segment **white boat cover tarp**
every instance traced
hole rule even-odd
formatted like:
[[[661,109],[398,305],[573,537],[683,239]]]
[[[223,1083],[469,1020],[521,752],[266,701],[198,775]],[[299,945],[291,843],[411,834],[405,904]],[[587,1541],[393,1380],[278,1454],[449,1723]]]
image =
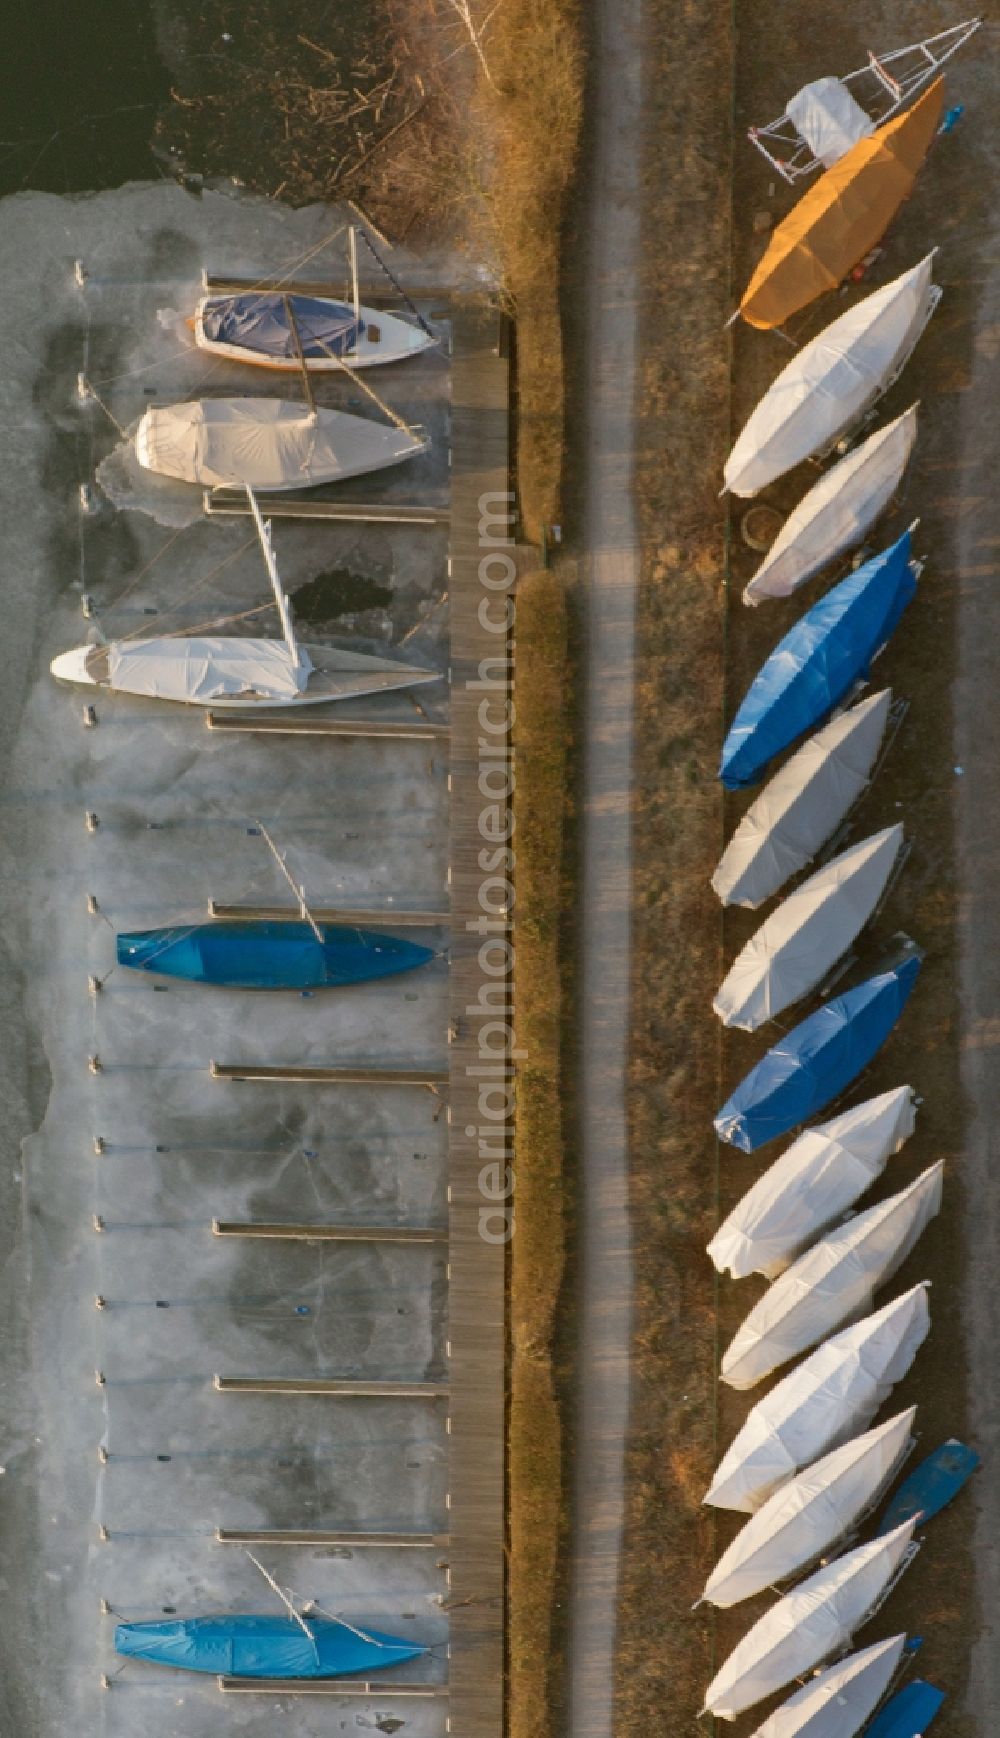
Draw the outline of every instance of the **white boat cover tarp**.
[[[739,904],[753,909],[763,903],[814,856],[864,790],[884,735],[893,695],[887,688],[834,717],[791,757],[762,790],[738,826],[713,875],[711,884],[723,904]]]
[[[725,467],[726,488],[738,496],[751,496],[835,439],[872,404],[916,340],[927,316],[932,286],[933,253],[921,263],[848,309],[798,352],[759,403],[738,438]]]
[[[802,87],[788,103],[785,113],[814,155],[828,169],[856,143],[873,132],[876,125],[856,101],[847,86],[835,77],[824,77]]]
[[[913,1407],[832,1451],[775,1492],[742,1529],[719,1560],[707,1582],[702,1598],[718,1607],[728,1608],[784,1580],[819,1558],[872,1509],[913,1445],[912,1426],[917,1407]]]
[[[385,468],[423,450],[424,443],[395,427],[338,411],[321,408],[312,416],[303,404],[260,397],[196,400],[168,406],[152,406],[144,413],[135,436],[136,457],[145,468],[207,487],[247,485],[263,491],[298,488]]]
[[[305,690],[312,667],[308,654],[301,649],[296,663],[283,640],[179,637],[113,643],[108,649],[108,677],[111,688],[137,695],[191,702],[205,702],[228,695],[255,694],[286,701]]]
[[[741,950],[714,999],[712,1007],[725,1026],[754,1031],[815,988],[832,965],[841,958],[871,916],[883,892],[903,842],[903,826],[898,823],[846,849],[813,874],[783,901]]]
[[[757,1729],[751,1738],[855,1738],[886,1692],[898,1668],[905,1643],[905,1633],[853,1653],[820,1673],[794,1694]]]
[[[917,430],[916,404],[896,420],[874,433],[819,478],[788,518],[760,566],[743,591],[743,602],[753,606],[764,598],[790,596],[810,578],[860,542],[894,495],[914,447]]]
[[[704,1503],[751,1514],[797,1471],[868,1426],[896,1383],[907,1373],[930,1328],[926,1281],[920,1283],[887,1305],[825,1341],[756,1404],[719,1465]]]
[[[736,1389],[747,1389],[869,1307],[874,1294],[900,1266],[941,1204],[943,1161],[938,1161],[906,1188],[856,1216],[820,1240],[773,1283],[737,1331],[722,1360],[721,1378]]]
[[[868,1100],[815,1127],[805,1130],[738,1202],[706,1248],[717,1269],[739,1279],[756,1271],[773,1279],[817,1237],[840,1218],[883,1172],[890,1156],[898,1152],[914,1130],[916,1112],[912,1088],[903,1086]]]
[[[703,1712],[733,1721],[746,1709],[767,1698],[847,1644],[895,1576],[912,1541],[915,1519],[882,1537],[858,1547],[820,1569],[766,1611],[728,1657],[707,1690]]]

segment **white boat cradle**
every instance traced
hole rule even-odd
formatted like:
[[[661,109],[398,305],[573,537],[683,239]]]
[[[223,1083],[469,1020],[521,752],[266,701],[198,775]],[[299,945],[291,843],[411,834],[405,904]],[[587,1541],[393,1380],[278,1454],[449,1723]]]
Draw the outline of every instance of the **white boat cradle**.
[[[430,442],[412,430],[325,408],[312,411],[306,404],[267,398],[242,397],[194,400],[167,406],[149,406],[141,419],[135,435],[135,456],[144,468],[208,488],[249,486],[263,493],[306,488],[391,467],[427,450]]]
[[[900,1665],[905,1643],[905,1634],[900,1634],[849,1655],[815,1676],[784,1703],[757,1729],[751,1738],[855,1738],[886,1693]]]
[[[755,605],[765,598],[791,596],[800,586],[862,541],[894,495],[911,456],[917,433],[917,404],[868,438],[820,477],[789,517],[742,595],[744,604]]]
[[[897,378],[940,299],[941,292],[931,281],[935,249],[914,267],[850,307],[794,356],[756,407],[734,445],[724,470],[725,490],[742,497],[752,496],[807,458],[829,448],[859,421]]]
[[[914,1405],[881,1425],[835,1449],[777,1490],[743,1527],[717,1563],[706,1584],[701,1600],[726,1609],[794,1576],[848,1536],[877,1503],[913,1447],[912,1425],[917,1410]]]
[[[874,1294],[900,1266],[940,1207],[944,1161],[937,1161],[905,1189],[859,1214],[818,1241],[774,1282],[737,1330],[722,1360],[721,1377],[730,1386],[740,1390],[753,1387],[766,1376],[827,1336],[843,1323],[869,1307]]]
[[[825,864],[788,896],[741,950],[714,999],[712,1007],[725,1026],[752,1032],[817,987],[828,970],[841,958],[875,911],[903,845],[903,827],[899,823],[853,845]]]
[[[804,1132],[759,1178],[731,1211],[706,1248],[717,1270],[739,1279],[755,1272],[774,1279],[817,1237],[836,1222],[882,1174],[890,1157],[899,1151],[914,1131],[917,1105],[908,1084],[872,1098]]]
[[[891,690],[885,689],[840,712],[803,744],[764,787],[736,829],[712,877],[712,886],[723,905],[734,904],[754,909],[778,891],[785,881],[808,864],[867,786],[884,737],[892,703]]]
[[[728,1657],[706,1691],[703,1712],[728,1721],[773,1694],[847,1645],[858,1628],[875,1612],[915,1554],[915,1520],[878,1539],[858,1547],[815,1572],[765,1612]]]
[[[283,628],[283,639],[166,636],[82,646],[55,657],[50,670],[58,679],[148,698],[208,706],[216,710],[254,710],[314,704],[393,690],[440,679],[437,672],[370,655],[320,646],[302,647],[296,638],[289,604],[277,571],[269,529],[264,523],[251,488],[246,489]]]
[[[868,1426],[896,1383],[908,1372],[931,1327],[926,1282],[921,1282],[896,1299],[825,1341],[756,1403],[718,1467],[704,1500],[705,1504],[751,1514],[801,1469]]]
[[[867,64],[842,78],[826,77],[805,85],[787,104],[784,114],[766,126],[749,128],[748,137],[776,171],[791,184],[821,167],[830,167],[858,141],[900,112],[982,25],[978,16],[901,49],[877,55],[869,51]]]

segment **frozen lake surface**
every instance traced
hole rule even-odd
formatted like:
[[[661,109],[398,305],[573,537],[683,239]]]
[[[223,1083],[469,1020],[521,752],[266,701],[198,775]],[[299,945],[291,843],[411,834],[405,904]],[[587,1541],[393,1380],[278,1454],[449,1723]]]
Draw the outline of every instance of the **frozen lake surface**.
[[[446,745],[211,735],[199,710],[89,695],[54,684],[48,662],[98,624],[110,636],[191,626],[265,602],[267,580],[246,519],[205,520],[185,508],[116,512],[94,485],[94,473],[147,403],[189,396],[212,365],[160,311],[190,312],[202,271],[280,275],[338,226],[336,214],[206,193],[200,200],[167,183],[73,198],[28,193],[3,201],[2,286],[7,332],[0,429],[4,538],[2,663],[4,1044],[3,1260],[6,1312],[1,1498],[4,1534],[0,1726],[35,1737],[218,1738],[219,1732],[308,1735],[370,1727],[388,1710],[417,1738],[444,1732],[444,1705],[220,1696],[214,1684],[115,1659],[105,1602],[121,1618],[273,1608],[274,1596],[241,1550],[215,1542],[216,1527],[446,1531],[445,1402],[225,1395],[213,1388],[214,1375],[442,1379],[445,1354],[445,1270],[442,1246],[324,1245],[212,1237],[212,1219],[444,1225],[446,1126],[441,1100],[422,1090],[213,1081],[209,1061],[443,1067],[447,1055],[445,958],[408,975],[308,998],[155,986],[114,967],[114,931],[204,918],[207,899],[282,901],[288,892],[253,823],[268,826],[317,905],[446,907]],[[355,645],[447,669],[446,542],[442,529],[276,523],[278,562],[291,592],[323,572],[377,577],[389,600],[333,627]],[[329,1610],[434,1647],[406,1676],[445,1678],[444,1571],[434,1550],[261,1549],[278,1580]],[[379,391],[436,437],[427,459],[343,488],[350,499],[447,500],[447,321],[440,350],[379,375]],[[269,376],[217,364],[205,391],[273,392]],[[337,716],[413,717],[411,701],[401,694],[337,709]],[[348,381],[324,382],[321,400],[367,415]],[[450,261],[400,267],[409,287],[440,283]],[[341,244],[309,261],[309,275],[343,276]],[[418,691],[429,717],[446,717],[447,684]],[[109,413],[76,397],[79,372],[92,380]],[[275,631],[271,617],[250,617],[247,631]],[[85,699],[94,699],[97,728],[83,727]],[[80,484],[92,486],[92,511],[81,510]]]

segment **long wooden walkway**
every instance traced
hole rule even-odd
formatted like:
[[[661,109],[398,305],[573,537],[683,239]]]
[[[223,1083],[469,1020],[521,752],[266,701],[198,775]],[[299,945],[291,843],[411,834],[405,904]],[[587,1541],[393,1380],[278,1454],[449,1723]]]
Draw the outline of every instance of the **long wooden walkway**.
[[[481,660],[503,654],[505,641],[481,621],[480,604],[501,615],[505,593],[485,588],[480,576],[482,503],[488,495],[499,508],[508,485],[508,371],[495,314],[460,307],[454,314],[450,617],[452,676],[450,852],[451,948],[449,1346],[450,1730],[464,1738],[502,1738],[504,1709],[505,1245],[484,1240],[481,1212],[490,1205],[482,1192],[478,1096],[480,1020],[469,1016],[484,977],[478,958],[482,937],[471,926],[482,920],[479,819],[487,799],[479,791],[480,692],[474,688]]]

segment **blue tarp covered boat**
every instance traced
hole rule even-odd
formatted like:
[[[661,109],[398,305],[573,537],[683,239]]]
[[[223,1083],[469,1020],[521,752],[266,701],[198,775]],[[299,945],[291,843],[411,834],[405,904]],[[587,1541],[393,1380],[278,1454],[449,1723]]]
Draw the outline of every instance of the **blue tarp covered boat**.
[[[337,1621],[310,1617],[306,1621],[312,1641],[292,1616],[233,1615],[120,1624],[115,1629],[115,1650],[119,1654],[191,1671],[246,1678],[321,1678],[367,1673],[420,1657],[427,1649],[375,1631],[360,1632]]]
[[[886,1510],[878,1529],[878,1536],[888,1533],[915,1516],[927,1520],[942,1510],[957,1494],[980,1463],[980,1457],[976,1451],[956,1439],[949,1439],[914,1469],[897,1490]]]
[[[217,922],[121,933],[116,938],[118,964],[145,972],[226,987],[267,990],[316,989],[357,983],[413,969],[434,957],[430,948],[390,935],[344,926],[320,925],[321,943],[308,922],[248,921]]]
[[[295,339],[287,312],[290,303],[306,360],[346,355],[356,348],[357,340],[365,328],[365,321],[356,319],[352,306],[329,299],[267,292],[251,292],[204,300],[199,310],[204,335],[210,342],[240,347],[266,359],[298,360]]]
[[[892,547],[867,562],[833,588],[797,622],[772,653],[755,678],[739,708],[723,746],[719,777],[728,790],[756,784],[771,760],[823,721],[867,672],[872,661],[891,636],[917,585],[911,558],[909,530]]]
[[[192,323],[198,347],[215,356],[288,372],[301,367],[295,340],[296,331],[301,344],[303,361],[309,372],[343,373],[343,361],[353,369],[406,360],[436,342],[426,322],[406,320],[395,314],[329,298],[264,291],[249,291],[205,297],[198,303]]]
[[[914,1679],[889,1700],[866,1731],[865,1738],[922,1738],[945,1700],[945,1693],[923,1679]]]
[[[848,1086],[878,1051],[898,1019],[913,988],[922,961],[916,953],[892,970],[880,973],[830,1001],[795,1027],[748,1073],[715,1118],[714,1125],[722,1140],[749,1152],[809,1120]]]

